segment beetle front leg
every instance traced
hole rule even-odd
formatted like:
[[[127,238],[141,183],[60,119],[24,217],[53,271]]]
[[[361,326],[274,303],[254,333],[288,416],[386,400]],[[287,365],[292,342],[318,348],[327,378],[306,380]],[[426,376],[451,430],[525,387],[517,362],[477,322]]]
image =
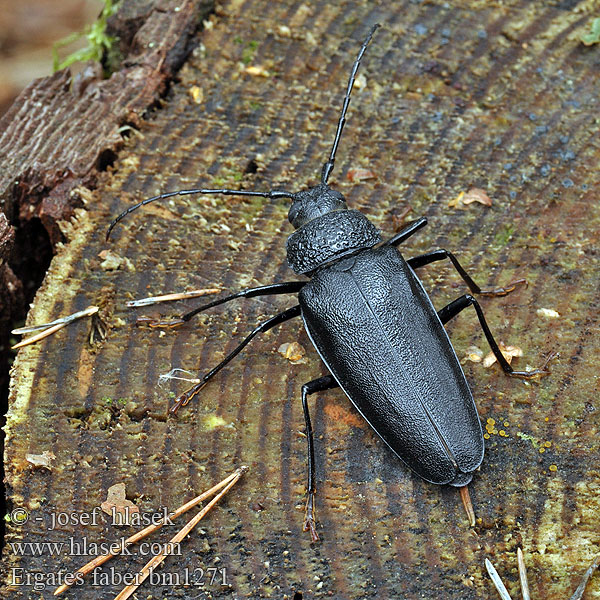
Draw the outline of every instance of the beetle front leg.
[[[550,361],[557,356],[557,353],[551,353],[540,368],[529,371],[517,371],[513,369],[502,353],[489,328],[480,305],[473,296],[467,294],[462,296],[445,307],[438,311],[438,315],[443,324],[448,322],[465,308],[471,305],[475,308],[482,329],[494,355],[505,373],[511,376],[526,379],[530,378],[547,376],[551,373],[547,368]]]
[[[484,296],[493,297],[506,295],[514,290],[518,285],[527,284],[526,279],[522,278],[512,282],[506,287],[502,287],[489,290],[482,290],[472,279],[456,258],[451,252],[444,249],[439,249],[430,253],[412,258],[407,261],[411,268],[416,269],[434,262],[446,259],[449,259],[472,293]]]
[[[384,245],[390,245],[396,247],[401,244],[423,227],[427,224],[427,220],[424,216],[414,221],[410,222],[398,233],[393,237],[385,242],[384,241]]]
[[[302,386],[302,403],[305,422],[308,447],[308,485],[305,518],[303,529],[310,532],[313,542],[319,539],[316,529],[315,506],[314,500],[316,492],[313,431],[308,406],[307,397],[312,394],[321,391],[334,388],[340,386],[332,376],[325,376],[309,382]]]
[[[200,306],[193,310],[178,317],[170,319],[156,319],[144,317],[139,317],[137,323],[141,325],[145,325],[153,328],[174,327],[181,325],[189,321],[196,315],[204,311],[223,304],[238,298],[251,298],[269,295],[290,294],[299,292],[308,281],[290,281],[245,289],[214,301]]]

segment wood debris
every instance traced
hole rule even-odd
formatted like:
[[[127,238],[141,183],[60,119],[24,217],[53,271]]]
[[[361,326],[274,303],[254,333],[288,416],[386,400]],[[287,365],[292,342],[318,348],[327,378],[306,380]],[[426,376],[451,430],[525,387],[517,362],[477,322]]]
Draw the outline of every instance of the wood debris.
[[[448,202],[448,206],[452,208],[463,208],[475,202],[479,203],[486,206],[492,206],[492,199],[487,194],[485,190],[478,188],[472,188],[467,192],[461,191],[456,198],[453,199]]]

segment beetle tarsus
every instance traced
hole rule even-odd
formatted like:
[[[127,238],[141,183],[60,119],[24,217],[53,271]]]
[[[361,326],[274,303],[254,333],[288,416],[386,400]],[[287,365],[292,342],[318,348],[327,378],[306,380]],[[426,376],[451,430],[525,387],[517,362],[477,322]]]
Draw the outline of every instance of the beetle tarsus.
[[[304,525],[303,526],[303,531],[310,531],[312,541],[315,542],[319,540],[318,534],[316,530],[316,522],[315,513],[314,500],[315,490],[309,492],[306,505]]]
[[[478,293],[479,295],[489,297],[498,297],[505,296],[515,290],[519,286],[523,284],[526,288],[528,284],[526,278],[520,278],[512,282],[505,287],[501,287],[490,290],[480,290]]]
[[[511,372],[507,372],[510,376],[519,378],[524,379],[530,379],[541,378],[549,375],[551,372],[548,368],[549,363],[560,355],[558,352],[553,352],[549,355],[548,355],[541,367],[534,369],[530,371],[520,371],[512,370]]]
[[[202,389],[206,384],[208,380],[204,379],[201,383],[195,385],[184,393],[177,397],[173,405],[169,410],[169,414],[176,414],[180,407],[186,406]]]

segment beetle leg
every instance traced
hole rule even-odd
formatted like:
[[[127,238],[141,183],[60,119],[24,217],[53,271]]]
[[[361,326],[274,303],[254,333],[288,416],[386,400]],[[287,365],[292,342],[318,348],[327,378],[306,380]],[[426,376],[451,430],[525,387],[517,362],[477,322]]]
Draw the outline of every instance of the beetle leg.
[[[257,334],[263,333],[276,326],[301,314],[300,306],[297,305],[280,313],[258,325],[224,360],[202,377],[201,381],[175,399],[175,404],[171,407],[169,412],[176,413],[179,408],[188,404],[194,396],[198,394],[211,378],[230,362]]]
[[[465,308],[471,305],[475,308],[482,329],[494,355],[505,373],[511,376],[525,379],[527,378],[542,377],[551,374],[547,367],[550,361],[557,356],[557,353],[551,353],[540,368],[529,371],[517,371],[512,368],[502,353],[489,328],[480,305],[474,297],[468,294],[465,294],[445,307],[438,311],[438,315],[443,324],[448,322]]]
[[[427,219],[423,217],[416,220],[412,221],[404,228],[397,234],[389,240],[383,243],[383,245],[397,246],[404,242],[421,228],[427,224]]]
[[[312,426],[310,418],[307,400],[308,395],[340,386],[331,375],[314,380],[307,383],[302,386],[302,402],[305,422],[308,447],[308,486],[305,519],[303,529],[310,532],[313,542],[319,539],[316,529],[315,508],[314,500],[316,491],[315,478],[314,443]]]
[[[527,280],[522,278],[512,282],[506,287],[502,287],[489,290],[483,290],[475,283],[452,253],[444,249],[439,249],[435,251],[406,260],[412,269],[416,269],[434,262],[446,259],[449,259],[469,288],[471,292],[479,295],[492,297],[497,296],[503,296],[513,291],[518,285],[527,284]]]
[[[146,325],[150,327],[174,327],[184,324],[193,318],[196,314],[238,298],[250,298],[269,295],[297,293],[308,281],[292,281],[273,284],[252,288],[245,289],[201,306],[179,317],[166,320],[143,317],[139,317],[137,323],[141,325]]]

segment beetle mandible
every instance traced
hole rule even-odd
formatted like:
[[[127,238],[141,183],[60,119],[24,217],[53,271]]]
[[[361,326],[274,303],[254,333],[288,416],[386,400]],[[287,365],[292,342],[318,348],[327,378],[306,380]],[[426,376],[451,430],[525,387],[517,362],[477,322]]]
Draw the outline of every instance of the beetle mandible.
[[[173,414],[188,402],[257,335],[300,315],[310,339],[331,374],[302,385],[302,402],[308,445],[308,484],[304,529],[310,531],[313,541],[318,539],[315,516],[315,478],[313,434],[307,400],[309,395],[339,386],[369,424],[403,462],[427,482],[458,487],[466,486],[483,460],[484,444],[480,421],[469,386],[443,325],[468,306],[473,306],[490,347],[504,372],[522,378],[547,376],[549,357],[539,369],[516,372],[501,353],[475,297],[466,293],[437,312],[414,270],[440,260],[449,259],[472,293],[487,296],[504,296],[525,280],[514,281],[506,287],[483,291],[471,278],[451,252],[441,249],[405,260],[396,248],[426,224],[426,218],[416,219],[388,241],[383,241],[377,228],[360,211],[349,209],[343,195],[327,185],[334,165],[359,64],[379,24],[375,24],[365,38],[352,67],[330,155],[322,168],[320,184],[296,193],[279,190],[264,192],[227,189],[190,189],[161,194],[131,206],[112,221],[107,232],[107,240],[114,226],[133,210],[156,200],[191,194],[213,194],[289,198],[292,202],[288,217],[295,230],[287,240],[287,262],[294,272],[309,278],[246,289],[201,306],[176,319],[151,321],[147,324],[159,327],[183,324],[200,312],[238,298],[298,293],[298,304],[262,322],[221,362],[192,387],[178,397],[170,410]]]

